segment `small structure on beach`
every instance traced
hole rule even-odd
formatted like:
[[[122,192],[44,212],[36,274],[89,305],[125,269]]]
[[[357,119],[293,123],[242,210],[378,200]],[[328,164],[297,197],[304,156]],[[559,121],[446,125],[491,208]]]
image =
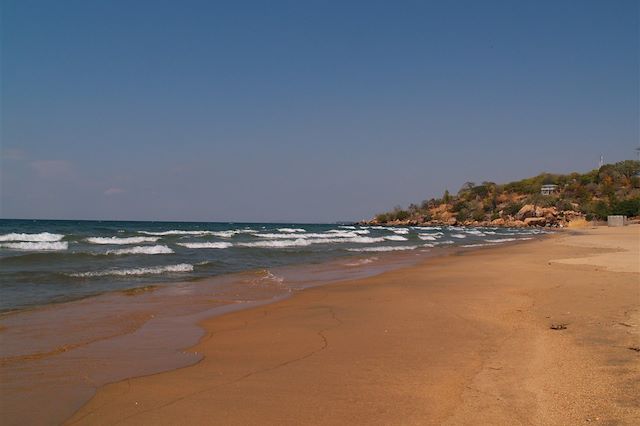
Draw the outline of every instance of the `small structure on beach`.
[[[546,184],[541,186],[541,194],[544,195],[550,195],[558,191],[558,185],[552,184]]]
[[[625,226],[626,224],[626,216],[620,215],[609,215],[607,218],[607,223],[609,227],[618,227]]]

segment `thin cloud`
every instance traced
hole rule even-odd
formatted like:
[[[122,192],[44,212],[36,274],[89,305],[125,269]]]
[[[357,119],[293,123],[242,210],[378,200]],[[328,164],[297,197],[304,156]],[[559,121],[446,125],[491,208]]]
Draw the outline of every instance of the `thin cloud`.
[[[110,196],[125,193],[123,192],[127,192],[124,189],[116,187],[112,187],[104,191],[104,195]]]
[[[0,158],[4,160],[21,160],[25,158],[26,156],[25,152],[23,150],[15,148],[7,148],[0,150]]]
[[[70,162],[63,160],[40,160],[38,161],[34,161],[30,163],[31,168],[35,171],[37,175],[43,178],[56,178],[67,177],[71,175],[72,168]]]

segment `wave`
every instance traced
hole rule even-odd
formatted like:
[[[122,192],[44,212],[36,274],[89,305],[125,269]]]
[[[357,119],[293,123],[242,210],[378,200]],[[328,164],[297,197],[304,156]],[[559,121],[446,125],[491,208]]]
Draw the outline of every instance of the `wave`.
[[[237,244],[237,246],[248,247],[273,248],[302,247],[314,244],[340,244],[347,243],[366,244],[377,243],[385,241],[385,238],[381,237],[369,237],[356,235],[348,238],[326,238],[326,235],[322,238],[305,238],[272,240],[242,243]]]
[[[280,232],[289,233],[295,233],[302,232],[306,232],[306,230],[301,228],[280,228],[276,229]]]
[[[327,233],[341,235],[345,235],[358,234],[363,235],[368,234],[371,232],[369,230],[365,229],[355,229],[355,227],[353,227],[353,229],[349,228],[349,230],[339,229],[332,229],[325,232]]]
[[[380,252],[393,251],[412,250],[417,248],[417,246],[381,246],[379,247],[372,247],[358,248],[348,249],[349,251],[360,252]]]
[[[435,244],[430,243],[426,243],[421,246],[425,247],[429,247],[430,248],[435,247]]]
[[[384,237],[385,240],[394,241],[405,241],[409,240],[405,237],[398,235],[390,235],[392,236],[388,236]]]
[[[409,230],[405,228],[401,228],[397,229],[392,229],[392,230],[394,233],[404,235],[409,233]]]
[[[168,231],[157,231],[159,232],[151,231],[136,231],[139,233],[147,235],[161,236],[174,235],[214,235],[213,231],[197,231],[175,230],[170,230]]]
[[[69,276],[81,278],[108,276],[129,276],[153,274],[160,274],[170,272],[189,272],[193,271],[193,265],[182,263],[184,264],[180,264],[163,266],[142,268],[120,269],[116,269],[100,271],[68,274]]]
[[[255,236],[263,238],[274,239],[325,239],[348,238],[352,238],[359,237],[359,234],[353,232],[341,231],[342,232],[322,233],[307,233],[303,234],[293,233],[275,233],[253,234]]]
[[[136,244],[148,242],[155,242],[161,238],[159,237],[127,237],[123,238],[113,237],[91,237],[86,239],[87,242],[94,244],[113,245],[117,245]]]
[[[53,242],[62,240],[65,236],[61,234],[56,234],[45,232],[41,233],[34,234],[18,233],[12,233],[0,235],[0,241],[13,241],[36,242]]]
[[[451,237],[458,238],[458,239],[462,239],[466,238],[466,235],[462,234],[451,234]]]
[[[476,244],[470,244],[460,246],[462,247],[469,248],[480,247],[489,246],[492,244],[488,244],[478,243]]]
[[[474,235],[477,236],[483,236],[487,235],[483,232],[476,229],[466,229],[464,232],[468,234]]]
[[[37,251],[60,251],[68,249],[68,242],[48,242],[20,242],[8,243],[0,244],[0,247],[3,248],[16,250]]]
[[[505,238],[489,239],[485,239],[484,241],[492,243],[499,243],[516,241],[523,240],[530,240],[533,238],[531,237],[523,237],[519,238]]]
[[[236,232],[232,230],[227,230],[229,231],[212,231],[210,234],[210,235],[219,237],[224,238],[230,238],[234,236],[237,232]]]
[[[379,259],[376,257],[370,257],[372,258],[367,258],[358,260],[354,262],[345,263],[345,266],[360,266],[371,263]]]
[[[223,242],[190,242],[185,243],[177,243],[177,245],[193,249],[224,249],[233,246],[233,243]]]
[[[261,241],[237,244],[240,246],[245,247],[268,248],[277,248],[300,247],[307,246],[313,243],[309,240],[303,239],[296,239],[294,240],[281,240]]]
[[[437,237],[432,235],[424,234],[419,234],[418,236],[421,240],[434,241],[438,238]]]
[[[165,245],[156,245],[152,246],[137,246],[129,248],[107,251],[107,254],[116,255],[141,254],[147,254],[151,255],[160,254],[169,254],[174,253],[172,249]]]

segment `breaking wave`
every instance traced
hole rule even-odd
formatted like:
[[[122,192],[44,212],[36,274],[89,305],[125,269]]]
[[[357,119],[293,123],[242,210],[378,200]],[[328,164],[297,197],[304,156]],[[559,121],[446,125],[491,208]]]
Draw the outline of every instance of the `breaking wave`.
[[[48,242],[20,242],[8,243],[0,244],[0,247],[3,248],[16,250],[35,251],[62,251],[68,249],[68,242]]]
[[[61,234],[56,234],[45,232],[42,233],[33,234],[21,233],[12,233],[0,235],[0,241],[13,241],[36,242],[53,242],[62,240],[65,236]]]
[[[156,245],[152,246],[136,246],[134,247],[107,251],[107,254],[117,255],[140,254],[146,254],[150,255],[161,254],[169,254],[174,253],[172,249],[165,245]]]
[[[390,235],[392,236],[388,236],[384,237],[385,240],[394,241],[405,241],[409,240],[405,237],[398,235]]]
[[[189,272],[193,271],[193,265],[182,263],[184,264],[171,265],[154,267],[140,268],[106,270],[100,271],[68,274],[69,276],[81,278],[108,276],[129,276],[153,274],[160,274],[170,272]]]
[[[113,237],[91,237],[86,239],[87,242],[94,244],[115,245],[119,245],[136,244],[148,242],[155,242],[161,238],[159,237],[127,237],[123,238]]]
[[[293,240],[281,240],[261,241],[237,244],[240,246],[246,247],[267,248],[277,248],[300,247],[307,246],[313,243],[309,240],[303,239],[297,239]]]
[[[356,248],[348,249],[349,251],[360,252],[377,252],[396,251],[409,250],[416,249],[418,246],[381,246],[379,247],[374,247]]]
[[[170,230],[168,231],[161,231],[157,232],[151,231],[136,231],[139,233],[147,235],[161,236],[174,235],[214,235],[213,231],[196,231],[174,230]]]
[[[280,232],[289,233],[295,233],[302,232],[306,232],[306,230],[301,228],[280,228],[276,229]]]
[[[437,237],[432,235],[424,234],[419,234],[418,236],[421,240],[434,241],[438,238]]]
[[[231,247],[234,244],[226,242],[192,242],[188,243],[177,243],[177,245],[193,249],[223,249]]]

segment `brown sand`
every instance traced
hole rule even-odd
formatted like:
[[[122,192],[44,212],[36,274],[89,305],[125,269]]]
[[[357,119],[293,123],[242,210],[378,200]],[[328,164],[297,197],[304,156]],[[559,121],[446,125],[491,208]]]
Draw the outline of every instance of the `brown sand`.
[[[536,424],[640,424],[640,353],[629,348],[640,346],[639,226],[573,231],[549,239],[433,259],[424,264],[361,280],[311,289],[276,304],[214,318],[203,323],[208,335],[193,349],[206,355],[197,365],[165,373],[115,383],[101,388],[95,397],[69,420],[70,424],[446,424]],[[566,329],[552,330],[550,326],[564,325]]]

